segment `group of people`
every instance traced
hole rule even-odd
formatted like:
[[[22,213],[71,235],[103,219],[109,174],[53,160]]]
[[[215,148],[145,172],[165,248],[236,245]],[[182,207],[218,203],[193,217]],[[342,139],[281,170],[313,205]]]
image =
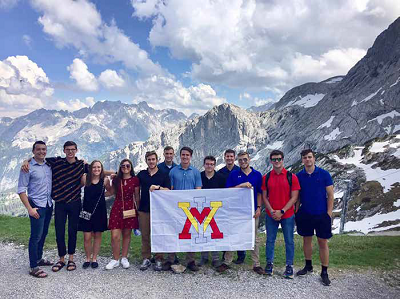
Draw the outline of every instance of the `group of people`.
[[[310,149],[303,150],[300,155],[305,168],[295,175],[284,168],[284,152],[273,149],[269,157],[273,169],[264,175],[250,166],[251,162],[250,155],[246,152],[238,152],[237,159],[239,166],[235,165],[236,153],[231,149],[226,150],[224,154],[225,166],[216,172],[216,159],[212,156],[206,156],[203,161],[204,171],[200,171],[191,165],[193,150],[188,147],[182,147],[179,152],[180,164],[174,164],[175,150],[169,146],[164,148],[164,162],[158,164],[158,157],[155,151],[146,152],[145,157],[147,168],[135,175],[132,162],[128,159],[124,159],[120,162],[118,172],[104,170],[102,163],[96,159],[89,165],[75,156],[78,150],[75,142],[69,141],[64,144],[65,157],[48,158],[46,144],[42,141],[36,141],[33,146],[33,158],[25,161],[21,169],[18,185],[18,193],[29,214],[31,227],[29,246],[30,274],[39,278],[47,277],[47,273],[39,267],[51,265],[53,272],[59,272],[65,265],[68,272],[76,269],[74,258],[78,230],[83,231],[86,258],[82,268],[95,268],[99,266],[97,259],[101,244],[102,234],[107,229],[111,230],[112,259],[105,267],[108,271],[117,267],[130,268],[128,254],[132,230],[140,228],[142,240],[142,262],[139,269],[146,270],[152,265],[152,257],[150,239],[150,192],[157,190],[179,190],[225,188],[254,188],[255,247],[251,252],[254,273],[273,275],[274,261],[274,247],[279,224],[282,228],[285,242],[286,262],[284,277],[293,279],[294,243],[294,229],[296,224],[298,234],[302,236],[305,261],[305,267],[298,271],[296,275],[304,275],[313,272],[312,259],[312,238],[315,232],[318,242],[322,269],[321,278],[324,285],[330,285],[328,273],[329,255],[328,240],[331,236],[331,221],[333,206],[333,183],[330,174],[325,170],[315,165],[315,153]],[[43,248],[53,210],[54,201],[56,238],[59,260],[54,264],[43,258]],[[266,267],[262,269],[259,258],[260,239],[258,235],[258,227],[263,204],[266,212]],[[179,261],[175,253],[170,253],[164,258],[164,254],[158,252],[154,257],[154,271],[171,270]],[[221,259],[219,252],[211,252],[211,265],[219,272],[227,271],[233,261],[234,252],[224,252]],[[199,266],[209,263],[209,252],[202,252],[200,262],[196,264],[194,252],[186,253],[186,265],[189,270],[198,272]],[[115,195],[108,223],[105,197]],[[238,251],[234,263],[239,264],[244,263],[246,251]],[[68,251],[65,242],[65,226],[68,217]],[[84,185],[84,199],[81,203],[81,189]],[[68,264],[64,258],[68,252]]]

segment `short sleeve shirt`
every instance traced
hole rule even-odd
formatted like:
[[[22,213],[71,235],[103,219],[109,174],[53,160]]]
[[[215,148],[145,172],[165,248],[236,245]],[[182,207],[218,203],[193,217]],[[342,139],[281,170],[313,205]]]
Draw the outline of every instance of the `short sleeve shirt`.
[[[204,170],[202,173],[201,171],[202,189],[207,189],[224,188],[225,186],[225,181],[222,175],[221,175],[217,172],[214,173],[213,178],[212,176],[209,180],[206,175]]]
[[[231,172],[227,180],[226,185],[227,188],[234,187],[242,183],[249,182],[253,186],[254,190],[254,205],[255,211],[257,208],[257,194],[262,193],[261,189],[262,177],[261,173],[256,170],[252,168],[252,171],[247,176],[239,167],[239,170],[235,170]]]
[[[305,169],[304,169],[297,174],[301,187],[300,196],[301,210],[309,214],[316,215],[327,213],[327,196],[326,187],[333,185],[332,178],[328,171],[318,167],[314,167],[316,168],[312,174],[308,174]]]
[[[183,169],[181,165],[179,164],[170,171],[169,175],[171,182],[171,187],[173,187],[175,191],[176,190],[187,190],[194,189],[198,187],[202,187],[202,184],[200,172],[194,167],[190,165],[187,169]]]
[[[240,167],[236,165],[234,165],[232,169],[233,170],[229,170],[226,166],[222,168],[217,172],[221,175],[222,175],[222,176],[224,180],[224,184],[226,185],[226,182],[228,178],[230,173],[235,170],[240,170]]]
[[[170,189],[171,187],[169,175],[159,170],[151,176],[147,169],[139,172],[137,176],[139,180],[141,189],[139,211],[149,213],[150,211],[150,194],[149,189],[151,185],[159,185],[162,187]]]
[[[283,209],[285,205],[290,201],[291,191],[299,190],[300,190],[300,185],[297,176],[294,174],[292,174],[292,187],[290,191],[290,184],[287,179],[287,169],[283,168],[281,173],[277,174],[274,169],[269,173],[271,173],[268,181],[268,200],[273,210],[279,210]],[[293,206],[286,211],[282,217],[283,219],[288,218],[294,215],[294,208]],[[262,183],[262,190],[267,190],[265,185],[266,175],[264,175]],[[272,217],[269,211],[267,209],[268,216]]]

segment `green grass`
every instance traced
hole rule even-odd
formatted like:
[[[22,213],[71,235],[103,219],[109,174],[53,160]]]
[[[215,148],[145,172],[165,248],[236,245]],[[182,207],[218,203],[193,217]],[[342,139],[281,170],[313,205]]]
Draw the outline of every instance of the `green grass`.
[[[400,262],[400,236],[361,236],[335,235],[329,240],[330,256],[330,267],[341,269],[393,269],[399,266]],[[19,244],[27,245],[29,240],[30,231],[28,218],[12,217],[0,215],[0,242],[13,242]],[[284,266],[285,260],[285,252],[283,236],[280,231],[276,240],[275,253],[275,259],[274,264],[278,266]],[[295,238],[295,267],[303,266],[304,260],[302,249],[302,238],[296,235]],[[141,257],[141,238],[133,236],[131,244],[130,255],[131,259],[140,261]],[[110,231],[103,233],[103,240],[100,255],[105,256],[111,256]],[[52,221],[46,241],[45,249],[56,249],[54,222]],[[265,235],[261,234],[262,244],[260,248],[260,260],[263,266],[265,263]],[[313,259],[314,265],[319,265],[318,247],[315,237],[313,244],[314,248]],[[83,235],[79,231],[77,246],[78,250],[83,250]],[[248,252],[246,259],[246,264],[251,264],[251,256]]]

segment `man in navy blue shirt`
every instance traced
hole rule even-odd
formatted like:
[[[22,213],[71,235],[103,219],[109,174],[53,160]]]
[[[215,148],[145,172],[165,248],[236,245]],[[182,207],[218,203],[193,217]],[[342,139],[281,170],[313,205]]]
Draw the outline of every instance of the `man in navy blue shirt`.
[[[205,156],[203,163],[205,170],[201,172],[202,189],[206,189],[225,188],[225,181],[221,174],[217,173],[215,170],[216,160],[214,156]],[[221,265],[219,259],[219,251],[211,251],[212,262],[212,266],[220,270],[219,266]],[[210,252],[206,251],[201,253],[201,260],[199,266],[201,266],[208,263],[209,259],[209,253]]]
[[[28,172],[20,171],[17,192],[29,215],[31,232],[29,242],[29,250],[30,270],[29,274],[38,278],[43,278],[47,277],[47,273],[40,269],[39,266],[48,266],[53,264],[49,261],[42,259],[43,252],[43,248],[48,231],[49,224],[51,219],[53,208],[51,193],[52,189],[52,169],[45,161],[47,150],[46,144],[42,141],[35,141],[32,151],[34,155],[33,159],[29,162],[30,168]]]
[[[259,260],[259,251],[260,239],[258,235],[258,230],[259,218],[261,211],[261,199],[262,192],[261,187],[262,181],[262,177],[261,173],[253,169],[250,165],[250,158],[248,152],[240,152],[238,155],[238,159],[240,170],[235,170],[231,172],[226,183],[226,187],[231,188],[253,188],[254,192],[255,222],[255,246],[252,252],[253,269],[256,273],[261,275],[265,273],[263,269],[261,268]]]
[[[170,172],[172,168],[174,168],[177,164],[173,162],[174,156],[174,151],[173,147],[169,146],[166,146],[164,149],[163,153],[164,157],[164,162],[160,163],[157,165],[158,169],[165,173],[169,175],[169,171]]]
[[[306,265],[303,269],[297,272],[297,275],[303,275],[313,272],[312,261],[312,239],[315,230],[319,247],[322,270],[321,275],[322,283],[327,286],[330,285],[327,269],[329,262],[329,256],[328,239],[332,237],[331,226],[331,221],[334,199],[333,182],[329,173],[323,169],[315,166],[315,155],[311,149],[306,149],[301,152],[302,161],[304,165],[304,169],[297,174],[301,186],[300,195],[300,206],[299,210],[296,214],[296,219],[297,231],[299,235],[303,236],[303,247]]]
[[[224,180],[224,182],[225,186],[230,173],[234,170],[238,170],[240,169],[236,164],[235,166],[236,152],[232,149],[227,149],[224,154],[225,166],[218,171],[218,173],[222,175]],[[246,251],[237,251],[237,253],[238,257],[236,261],[233,262],[236,264],[241,264],[244,262],[246,255]],[[223,258],[225,261],[225,251],[223,254]]]

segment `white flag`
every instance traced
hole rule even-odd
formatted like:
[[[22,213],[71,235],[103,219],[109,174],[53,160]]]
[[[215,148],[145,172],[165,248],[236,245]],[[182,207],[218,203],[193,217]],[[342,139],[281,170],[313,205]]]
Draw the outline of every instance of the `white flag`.
[[[254,226],[254,204],[253,189],[243,188],[228,188],[226,189],[202,189],[186,190],[154,191],[150,193],[151,245],[151,252],[186,252],[219,251],[253,250],[255,237]]]

